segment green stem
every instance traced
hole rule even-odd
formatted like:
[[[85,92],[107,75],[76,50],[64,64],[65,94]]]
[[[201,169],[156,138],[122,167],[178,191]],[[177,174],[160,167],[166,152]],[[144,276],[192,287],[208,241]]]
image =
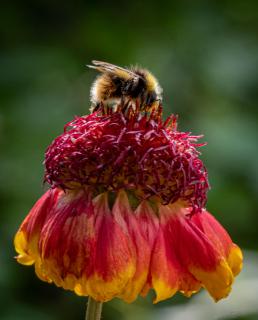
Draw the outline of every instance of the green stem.
[[[90,297],[88,299],[87,311],[86,312],[85,320],[100,320],[101,316],[102,306],[102,302],[99,302]]]

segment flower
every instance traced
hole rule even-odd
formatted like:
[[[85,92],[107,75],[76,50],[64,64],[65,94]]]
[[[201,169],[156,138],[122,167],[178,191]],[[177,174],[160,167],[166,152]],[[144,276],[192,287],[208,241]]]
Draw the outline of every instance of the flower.
[[[177,118],[171,115],[166,121],[162,121],[162,110],[161,106],[150,114],[140,112],[139,108],[120,106],[115,110],[103,108],[93,114],[76,118],[65,126],[64,133],[57,137],[47,149],[45,157],[45,180],[52,186],[36,203],[20,227],[15,237],[15,248],[18,253],[17,261],[25,265],[35,265],[35,271],[40,279],[72,291],[79,295],[89,296],[98,301],[108,301],[117,296],[127,302],[133,302],[139,294],[145,296],[151,288],[157,293],[153,303],[170,298],[178,291],[189,297],[203,286],[216,301],[228,295],[235,276],[240,272],[242,265],[242,254],[240,249],[234,244],[226,231],[205,208],[207,191],[209,187],[206,170],[196,148],[204,145],[196,143],[200,136],[192,136],[188,133],[177,131]]]

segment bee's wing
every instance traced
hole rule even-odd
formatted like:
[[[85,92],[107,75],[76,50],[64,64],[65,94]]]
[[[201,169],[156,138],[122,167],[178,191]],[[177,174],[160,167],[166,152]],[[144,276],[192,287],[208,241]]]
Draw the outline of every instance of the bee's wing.
[[[105,62],[94,60],[92,62],[93,65],[88,65],[89,68],[92,68],[104,73],[106,73],[104,72],[110,73],[127,80],[130,79],[136,79],[140,78],[140,75],[137,74],[132,71],[115,65]]]

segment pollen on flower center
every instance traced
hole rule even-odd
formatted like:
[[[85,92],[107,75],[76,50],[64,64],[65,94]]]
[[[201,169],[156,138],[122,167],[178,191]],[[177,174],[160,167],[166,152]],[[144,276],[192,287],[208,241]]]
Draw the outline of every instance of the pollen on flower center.
[[[202,162],[198,157],[199,153],[195,148],[202,145],[196,143],[198,136],[192,136],[188,133],[177,131],[177,123],[175,115],[170,117],[165,121],[161,120],[161,112],[154,112],[149,115],[133,110],[125,115],[119,107],[118,110],[105,113],[98,112],[85,116],[76,118],[65,126],[64,133],[55,139],[46,151],[45,160],[45,180],[52,185],[66,189],[75,189],[87,186],[97,193],[108,191],[117,191],[121,189],[130,190],[140,199],[156,198],[163,204],[173,203],[179,199],[187,201],[194,208],[200,208],[204,206],[206,201],[206,193],[208,188],[207,173]]]

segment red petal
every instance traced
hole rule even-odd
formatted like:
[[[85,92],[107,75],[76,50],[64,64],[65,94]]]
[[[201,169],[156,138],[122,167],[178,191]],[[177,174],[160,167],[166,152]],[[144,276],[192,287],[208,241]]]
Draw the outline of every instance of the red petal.
[[[181,251],[180,247],[184,241],[185,233],[182,227],[179,216],[182,216],[185,220],[185,211],[179,206],[175,205],[173,206],[160,206],[159,211],[161,223],[158,237],[153,252],[151,266],[151,279],[152,285],[156,293],[155,303],[173,296],[178,291],[182,291],[186,296],[190,296],[194,292],[198,291],[200,287],[200,283],[192,275],[188,270],[184,261],[189,259],[188,255],[181,257],[179,253]],[[183,251],[187,251],[186,247]]]
[[[50,189],[38,200],[24,220],[17,233],[14,240],[15,249],[19,254],[17,258],[18,262],[25,264],[33,264],[37,258],[38,254],[38,241],[40,233],[45,221],[48,217],[50,212],[51,207],[55,205],[61,193],[63,192],[58,189]]]
[[[132,245],[134,252],[134,257],[136,265],[136,271],[132,279],[127,284],[125,289],[120,296],[127,302],[131,302],[136,299],[138,295],[142,290],[146,283],[148,275],[151,254],[153,243],[155,236],[158,222],[152,209],[144,201],[139,205],[135,212],[132,211],[126,193],[121,190],[118,195],[113,208],[114,216],[119,223],[128,234],[128,242]]]
[[[231,289],[231,285],[233,280],[233,269],[241,268],[241,251],[237,250],[232,251],[228,259],[224,254],[231,240],[223,228],[209,216],[206,222],[207,213],[202,217],[191,218],[188,214],[188,209],[184,208],[178,204],[173,205],[160,206],[159,212],[161,221],[161,232],[154,250],[151,268],[152,283],[157,295],[155,302],[167,298],[178,290],[182,291],[184,294],[189,295],[199,290],[200,285],[206,288],[214,299],[217,300],[227,296]],[[215,224],[215,229],[212,229],[211,224]],[[218,232],[215,237],[214,230]],[[158,285],[162,282],[162,286]]]
[[[108,207],[107,199],[107,195],[103,194],[94,199],[94,210],[97,215],[97,219],[95,223],[96,233],[97,238],[96,241],[96,247],[94,263],[94,267],[95,273],[89,278],[87,286],[88,288],[88,294],[97,300],[105,301],[109,300],[118,295],[122,292],[128,282],[133,276],[135,272],[135,263],[134,256],[131,245],[128,241],[128,238],[124,231],[114,218]]]
[[[202,213],[197,214],[192,217],[193,222],[201,229],[213,244],[220,253],[227,261],[232,271],[235,276],[241,271],[242,267],[242,259],[243,261],[242,253],[238,246],[233,243],[228,233],[218,221],[207,211],[203,211]]]

